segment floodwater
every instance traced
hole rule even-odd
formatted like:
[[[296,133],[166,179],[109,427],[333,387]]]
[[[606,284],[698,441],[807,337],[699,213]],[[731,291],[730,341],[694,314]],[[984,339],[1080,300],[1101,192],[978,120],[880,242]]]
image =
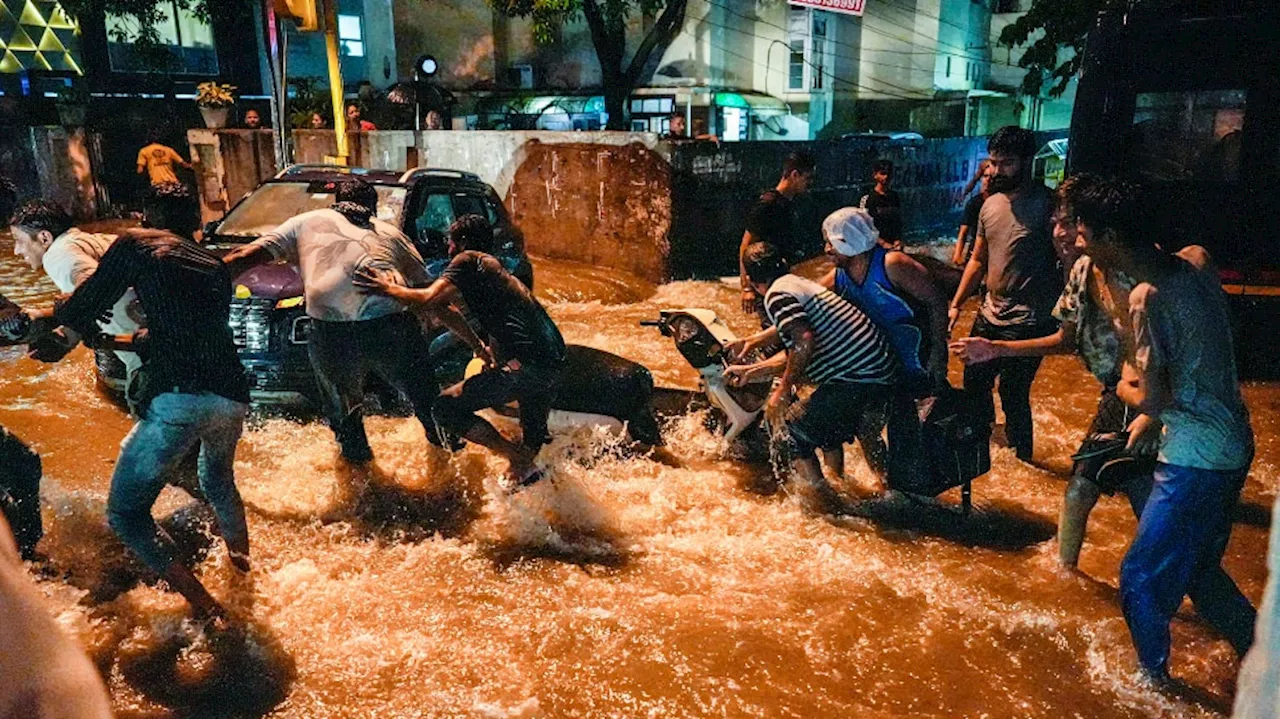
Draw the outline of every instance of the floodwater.
[[[769,491],[764,469],[733,461],[697,415],[672,422],[665,431],[673,461],[625,455],[608,437],[587,431],[560,437],[546,450],[555,480],[509,497],[496,490],[497,461],[471,448],[437,471],[427,470],[425,441],[412,419],[372,418],[368,426],[377,460],[371,478],[342,470],[326,427],[270,418],[247,431],[237,458],[238,483],[248,506],[255,569],[238,579],[217,542],[198,569],[203,580],[246,621],[235,631],[210,635],[191,623],[179,596],[136,581],[137,573],[104,524],[105,494],[118,446],[131,422],[95,390],[86,351],[48,367],[0,349],[0,420],[45,457],[46,567],[39,581],[67,630],[76,635],[106,676],[120,717],[249,716],[310,717],[550,717],[819,716],[1114,717],[1215,716],[1228,711],[1237,664],[1231,650],[1185,608],[1174,624],[1173,673],[1189,685],[1181,698],[1144,688],[1116,601],[1117,568],[1135,526],[1123,497],[1103,497],[1093,516],[1078,575],[1058,568],[1053,533],[1070,461],[1096,401],[1097,385],[1071,357],[1046,360],[1033,391],[1037,467],[1018,463],[1007,448],[994,448],[992,472],[974,485],[976,514],[964,520],[948,511],[959,500],[953,491],[938,506],[888,505],[881,522],[815,515],[787,492]],[[696,379],[666,338],[636,324],[666,307],[710,307],[741,332],[751,329],[732,288],[712,282],[683,282],[657,287],[597,268],[538,260],[539,292],[569,341],[606,349],[648,365],[662,385],[692,387]],[[1259,448],[1226,558],[1226,568],[1256,604],[1263,590],[1268,514],[1278,483],[1280,387],[1246,386]],[[20,301],[49,301],[54,290],[15,260],[8,239],[0,241],[0,289]],[[850,496],[868,496],[878,485],[854,452],[840,490]],[[184,507],[185,493],[168,488],[157,506],[157,517]],[[192,543],[192,512],[180,511],[175,533]]]

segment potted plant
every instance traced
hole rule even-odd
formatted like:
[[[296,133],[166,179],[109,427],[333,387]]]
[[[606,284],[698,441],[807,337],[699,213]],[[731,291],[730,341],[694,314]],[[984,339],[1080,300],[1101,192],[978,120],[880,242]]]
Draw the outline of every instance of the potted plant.
[[[206,82],[198,84],[195,102],[199,107],[207,128],[218,129],[226,127],[229,108],[235,103],[233,91],[237,88],[233,85],[214,82]]]
[[[59,89],[55,99],[55,105],[57,109],[60,124],[66,127],[84,126],[85,122],[89,94],[81,85],[73,84]]]

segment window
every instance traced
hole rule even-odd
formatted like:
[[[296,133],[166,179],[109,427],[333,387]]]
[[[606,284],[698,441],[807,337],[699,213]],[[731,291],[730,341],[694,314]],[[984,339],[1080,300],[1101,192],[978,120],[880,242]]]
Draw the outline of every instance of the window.
[[[487,218],[491,224],[497,224],[499,216],[490,199],[480,195],[462,192],[451,192],[435,190],[425,195],[414,223],[416,234],[415,240],[419,250],[428,259],[442,257],[447,254],[447,234],[449,227],[457,217],[469,214],[478,214]]]
[[[1020,0],[995,0],[993,8],[993,13],[1015,13],[1020,12]]]
[[[1244,122],[1246,94],[1244,90],[1203,90],[1147,93],[1136,95],[1133,125],[1125,143],[1126,160],[1146,181],[1167,181],[1190,180],[1214,182],[1239,181],[1241,134]]]
[[[951,72],[951,55],[946,56],[945,73],[946,77],[950,78]]]
[[[630,101],[630,105],[633,115],[666,116],[675,111],[674,96],[645,96],[643,97],[633,97]]]
[[[108,43],[109,64],[112,70],[123,72],[172,72],[178,74],[217,75],[219,68],[212,30],[209,24],[197,18],[192,11],[173,0],[162,0],[157,8],[159,18],[155,27],[158,41],[169,57],[157,60],[154,56],[143,56],[136,51],[134,41],[140,28],[133,17],[108,14],[105,19]],[[161,67],[166,58],[170,62],[170,67]]]
[[[805,84],[806,46],[811,29],[809,13],[806,8],[790,7],[788,17],[789,56],[788,73],[788,91],[805,91]]]
[[[353,15],[338,15],[338,36],[344,55],[351,57],[365,57],[365,51],[363,39],[361,17]]]
[[[803,40],[792,40],[789,64],[789,74],[788,89],[794,91],[800,91],[804,89],[804,52],[805,44]]]
[[[812,22],[811,49],[812,89],[819,90],[823,89],[825,84],[825,75],[827,35],[827,16],[823,11],[811,12]]]

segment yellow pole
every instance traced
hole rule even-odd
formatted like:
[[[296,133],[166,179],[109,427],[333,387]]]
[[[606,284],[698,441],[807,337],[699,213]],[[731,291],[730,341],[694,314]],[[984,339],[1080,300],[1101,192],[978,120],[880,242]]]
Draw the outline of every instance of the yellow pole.
[[[339,50],[336,6],[338,0],[322,0],[324,10],[324,28],[334,120],[334,129],[336,137],[337,155],[331,159],[337,164],[347,166],[349,154],[344,102],[344,87],[341,71]]]

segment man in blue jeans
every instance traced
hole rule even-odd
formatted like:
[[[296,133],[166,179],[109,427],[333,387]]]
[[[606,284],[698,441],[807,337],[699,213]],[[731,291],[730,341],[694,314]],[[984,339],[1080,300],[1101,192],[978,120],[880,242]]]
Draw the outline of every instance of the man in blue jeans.
[[[230,277],[220,258],[187,239],[199,225],[193,211],[175,203],[158,202],[147,205],[147,224],[154,229],[131,230],[122,235],[102,257],[96,272],[68,297],[58,302],[50,315],[33,313],[37,334],[63,324],[86,337],[98,337],[97,319],[132,286],[147,316],[147,328],[131,337],[91,340],[95,346],[138,350],[144,361],[130,386],[130,399],[140,419],[123,442],[110,486],[107,509],[108,523],[129,548],[190,602],[198,617],[224,614],[221,607],[189,569],[176,560],[173,544],[151,517],[151,508],[165,484],[165,478],[192,448],[199,445],[199,479],[204,495],[213,508],[233,565],[242,572],[249,569],[249,544],[243,504],[234,483],[233,461],[248,406],[249,391],[228,324],[231,293]]]
[[[1136,212],[1139,203],[1128,201],[1136,190],[1122,182],[1112,182],[1107,192],[1094,196],[1093,207],[1079,203],[1072,209],[1079,216],[1077,244],[1094,262],[1125,273],[1137,282],[1129,297],[1134,362],[1125,364],[1117,391],[1122,400],[1142,413],[1130,428],[1130,445],[1140,440],[1156,417],[1163,425],[1152,490],[1141,515],[1135,538],[1120,568],[1121,605],[1144,672],[1158,683],[1168,681],[1169,625],[1184,596],[1190,595],[1199,614],[1229,640],[1239,655],[1245,654],[1252,642],[1256,611],[1220,565],[1232,529],[1232,514],[1253,456],[1254,447],[1248,412],[1239,390],[1225,297],[1215,273],[1162,250],[1141,232],[1093,231],[1102,225],[1089,212]],[[1136,218],[1112,218],[1115,226],[1134,226]]]

